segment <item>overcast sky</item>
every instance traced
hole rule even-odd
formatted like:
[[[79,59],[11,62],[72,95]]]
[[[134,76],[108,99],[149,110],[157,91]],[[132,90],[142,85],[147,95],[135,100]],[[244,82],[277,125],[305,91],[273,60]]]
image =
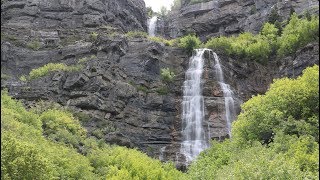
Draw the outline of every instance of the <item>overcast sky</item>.
[[[148,6],[150,7],[154,10],[153,11],[159,12],[161,7],[164,6],[168,9],[170,9],[171,6],[173,2],[173,0],[144,0],[146,4],[147,8]]]

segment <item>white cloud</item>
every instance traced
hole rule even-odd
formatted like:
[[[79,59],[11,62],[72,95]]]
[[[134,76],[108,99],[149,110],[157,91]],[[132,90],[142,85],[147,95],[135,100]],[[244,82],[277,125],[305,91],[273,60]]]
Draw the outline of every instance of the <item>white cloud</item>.
[[[171,7],[173,3],[173,0],[144,0],[146,4],[147,7],[150,7],[154,10],[152,11],[159,12],[160,12],[160,8],[163,6],[167,8],[169,10]]]

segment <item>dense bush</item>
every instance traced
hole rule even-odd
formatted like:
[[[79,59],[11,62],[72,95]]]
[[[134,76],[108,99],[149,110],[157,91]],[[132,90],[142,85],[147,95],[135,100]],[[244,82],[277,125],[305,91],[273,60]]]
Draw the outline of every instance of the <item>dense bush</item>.
[[[45,110],[42,108],[34,107],[32,111],[27,111],[20,102],[13,100],[4,90],[1,93],[1,179],[83,179],[87,180],[104,179],[184,179],[185,175],[178,171],[170,164],[163,164],[159,161],[148,157],[147,155],[135,150],[122,147],[106,145],[103,141],[99,141],[94,138],[86,138],[86,132],[72,114],[55,106],[47,106],[54,109]],[[72,148],[77,142],[81,142],[81,150],[82,154],[78,153],[77,149]]]
[[[224,53],[246,59],[254,60],[263,63],[267,61],[271,55],[277,54],[277,56],[282,57],[290,54],[295,52],[299,48],[303,47],[308,43],[314,41],[318,39],[319,25],[319,18],[313,15],[310,21],[307,19],[299,19],[295,13],[291,17],[291,19],[288,24],[283,30],[281,36],[279,36],[280,29],[278,29],[279,25],[275,24],[266,23],[263,27],[258,35],[254,35],[250,33],[243,33],[238,36],[212,38],[204,45],[208,48],[219,51],[223,51]],[[279,23],[277,20],[275,23]]]
[[[190,179],[233,179],[237,176],[237,179],[318,179],[319,177],[319,115],[319,66],[305,69],[303,76],[296,79],[290,79],[286,78],[275,81],[270,88],[266,95],[260,96],[256,96],[248,101],[242,106],[243,110],[234,123],[232,131],[233,138],[220,143],[214,141],[209,149],[200,154],[199,158],[192,163],[188,172]]]
[[[285,78],[274,81],[269,90],[265,95],[259,95],[254,97],[245,103],[242,107],[243,112],[238,116],[238,120],[233,125],[233,138],[240,142],[249,143],[256,140],[265,143],[272,141],[272,134],[276,134],[277,132],[282,131],[286,134],[299,136],[306,135],[310,135],[318,141],[319,141],[319,135],[318,128],[319,124],[318,120],[319,116],[318,114],[319,110],[319,67],[317,66],[304,70],[304,75],[296,79],[291,79]]]
[[[263,35],[259,35],[255,36],[253,34],[249,33],[243,33],[236,37],[224,37],[212,38],[204,45],[208,48],[215,50],[222,51],[228,54],[229,55],[235,55],[241,58],[246,58],[256,60],[260,62],[265,62],[268,58],[270,55],[271,51],[271,47],[269,43],[268,38]]]
[[[164,82],[169,82],[173,81],[174,77],[175,77],[175,73],[168,68],[162,68],[160,71],[161,76],[162,80],[166,81]]]
[[[288,55],[295,52],[297,49],[304,46],[310,42],[315,41],[319,39],[319,18],[314,16],[312,16],[310,21],[307,19],[299,19],[297,15],[297,14],[294,13],[291,17],[291,18],[288,24],[283,30],[281,37],[279,39],[279,44],[278,55],[282,57],[283,56]]]
[[[180,42],[178,46],[184,49],[187,53],[191,54],[193,50],[200,47],[201,42],[199,38],[197,36],[193,35],[188,35],[186,36],[185,36],[181,38],[180,37]]]

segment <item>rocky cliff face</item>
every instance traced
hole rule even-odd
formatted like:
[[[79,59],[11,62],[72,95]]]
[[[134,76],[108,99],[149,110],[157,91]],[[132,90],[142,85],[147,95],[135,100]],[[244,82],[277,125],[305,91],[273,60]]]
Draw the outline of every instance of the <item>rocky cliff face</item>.
[[[78,113],[85,114],[90,118],[82,122],[91,135],[103,139],[107,142],[129,147],[136,147],[154,157],[161,155],[162,160],[183,161],[183,157],[179,155],[181,136],[182,87],[189,58],[183,50],[150,41],[145,38],[128,38],[122,32],[133,30],[141,30],[146,31],[146,18],[143,0],[94,1],[88,0],[64,1],[60,0],[54,1],[3,1],[1,15],[1,89],[7,88],[12,96],[23,101],[28,106],[32,106],[39,100],[51,101],[56,102]],[[306,46],[293,55],[277,61],[272,60],[266,65],[234,59],[218,53],[221,59],[226,82],[231,85],[236,98],[237,113],[241,112],[239,105],[253,95],[266,91],[273,78],[285,76],[294,77],[298,76],[305,67],[315,64],[319,64],[319,46],[317,42]],[[205,70],[203,77],[206,116],[205,129],[209,126],[212,138],[221,140],[227,137],[223,93],[215,77],[212,58],[207,55]],[[225,15],[213,16],[210,21],[211,25],[204,26],[208,19],[201,20],[196,18],[208,16],[207,6],[201,7],[202,14],[197,15],[195,20],[199,21],[199,28],[196,32],[204,37],[216,32],[210,28],[217,27],[225,29],[234,25],[232,18],[236,12],[230,8],[248,8],[250,3],[257,5],[258,1],[229,1],[218,2],[219,7],[225,8]],[[40,78],[25,82],[18,79],[23,75],[27,75],[31,70],[49,63],[64,63],[70,66],[75,65],[83,65],[81,69],[73,72],[57,71]],[[173,82],[167,83],[162,80],[160,74],[160,69],[166,67],[173,69],[177,75]],[[181,29],[186,27],[178,23],[174,28]],[[183,13],[180,18],[189,18],[188,13]],[[193,12],[192,8],[188,10],[186,5],[184,12]],[[240,9],[238,13],[247,13]]]
[[[21,27],[34,30],[43,29],[56,29],[61,28],[65,29],[67,28],[98,27],[104,25],[111,25],[121,30],[126,32],[130,30],[146,30],[146,26],[145,5],[143,0],[85,0],[11,0],[13,1],[5,0],[1,2],[1,25],[8,27]]]
[[[186,3],[179,9],[174,11],[167,17],[163,19],[159,22],[158,33],[169,38],[175,38],[191,33],[196,33],[203,41],[214,36],[227,35],[231,35],[246,31],[247,32],[258,33],[265,22],[268,21],[273,11],[277,12],[278,17],[278,21],[282,21],[287,20],[292,12],[302,15],[307,11],[312,14],[319,14],[319,1],[313,0],[281,0],[283,1],[275,0],[213,0],[208,2],[194,4]]]

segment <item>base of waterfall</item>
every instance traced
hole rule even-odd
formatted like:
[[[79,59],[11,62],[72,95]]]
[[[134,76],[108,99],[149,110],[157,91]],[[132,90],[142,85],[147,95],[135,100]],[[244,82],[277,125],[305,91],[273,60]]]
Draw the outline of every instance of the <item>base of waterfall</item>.
[[[188,164],[200,154],[201,152],[209,147],[208,142],[205,140],[193,140],[189,141],[183,141],[181,144],[181,153],[185,156],[186,164]]]

